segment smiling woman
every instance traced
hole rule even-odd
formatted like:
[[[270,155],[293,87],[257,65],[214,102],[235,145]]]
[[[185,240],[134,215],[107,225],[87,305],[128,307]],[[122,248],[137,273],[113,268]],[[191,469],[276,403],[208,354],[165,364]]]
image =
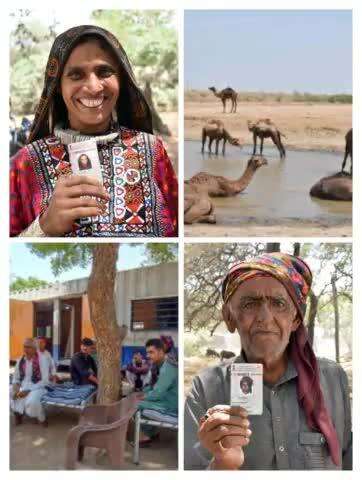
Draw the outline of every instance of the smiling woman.
[[[152,135],[152,119],[150,109],[141,90],[137,85],[126,53],[114,35],[99,27],[86,25],[72,28],[55,38],[48,60],[42,96],[36,109],[28,144],[12,158],[10,178],[10,232],[12,236],[151,236],[177,236],[177,180],[161,139]],[[88,157],[88,162],[78,163],[78,159]],[[77,151],[76,161],[72,162],[72,154]]]

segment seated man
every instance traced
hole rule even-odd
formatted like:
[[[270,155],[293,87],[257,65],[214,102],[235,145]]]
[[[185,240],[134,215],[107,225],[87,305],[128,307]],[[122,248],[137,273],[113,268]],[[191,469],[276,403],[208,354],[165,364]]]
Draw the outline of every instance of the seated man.
[[[44,426],[47,426],[46,418],[44,409],[40,402],[43,395],[46,391],[45,386],[48,382],[48,378],[43,379],[39,356],[36,349],[36,345],[32,338],[27,338],[24,342],[24,355],[18,361],[16,365],[12,383],[10,390],[10,408],[14,413],[16,426],[21,424],[24,413],[30,417],[37,418],[38,422]]]
[[[83,338],[81,342],[81,351],[75,354],[74,355],[71,360],[70,371],[72,381],[77,385],[93,384],[98,385],[97,372],[97,367],[95,362],[91,355],[94,343],[91,339],[87,338]]]
[[[127,365],[125,374],[127,380],[130,384],[134,386],[135,391],[141,391],[145,385],[149,382],[150,373],[150,368],[147,362],[143,357],[141,352],[135,352],[132,359],[132,362]]]
[[[232,333],[236,331],[240,337],[241,355],[232,361],[238,363],[259,363],[263,365],[263,410],[261,415],[248,415],[245,409],[239,406],[230,406],[230,365],[225,364],[207,369],[194,378],[192,389],[186,400],[185,411],[185,469],[260,470],[352,469],[352,449],[351,416],[347,376],[343,369],[331,360],[316,358],[303,321],[306,309],[306,300],[312,284],[312,274],[308,266],[301,258],[281,253],[268,253],[248,262],[242,262],[232,267],[223,282],[222,289],[223,304],[222,313],[228,330]]]
[[[40,365],[42,377],[43,381],[57,382],[59,379],[56,373],[56,367],[53,359],[50,353],[46,348],[46,337],[37,336],[37,351],[39,358]]]
[[[178,368],[176,364],[169,362],[165,353],[161,339],[151,339],[146,342],[146,348],[148,360],[159,367],[159,373],[157,381],[153,386],[145,387],[143,399],[139,404],[139,409],[143,410],[147,409],[156,410],[164,414],[177,414],[178,410]],[[157,435],[157,430],[154,426],[142,425],[142,429],[140,437],[140,446],[150,443]]]

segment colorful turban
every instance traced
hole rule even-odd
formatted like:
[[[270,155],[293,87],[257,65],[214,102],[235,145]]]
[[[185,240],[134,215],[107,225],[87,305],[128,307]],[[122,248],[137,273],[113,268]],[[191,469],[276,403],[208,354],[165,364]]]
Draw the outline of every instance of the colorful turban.
[[[222,293],[224,304],[228,301],[241,283],[258,275],[268,275],[272,276],[281,282],[286,289],[303,319],[306,307],[306,299],[310,289],[312,281],[312,274],[307,264],[301,258],[282,253],[276,252],[277,253],[264,254],[248,262],[241,262],[233,266],[229,271],[223,282]]]
[[[317,360],[308,338],[308,334],[303,321],[306,308],[306,300],[312,284],[312,274],[310,268],[301,258],[287,254],[277,252],[273,253],[266,253],[248,262],[241,262],[231,267],[222,284],[222,297],[225,304],[229,300],[240,284],[257,276],[265,276],[269,275],[281,282],[288,292],[296,307],[301,319],[300,325],[290,338],[289,349],[290,355],[298,374],[298,400],[305,413],[308,425],[312,429],[322,432],[326,439],[332,459],[336,466],[340,464],[341,451],[337,434],[325,404],[321,387]]]
[[[31,338],[25,338],[23,344],[24,347],[30,347],[36,349],[36,345],[33,339]]]

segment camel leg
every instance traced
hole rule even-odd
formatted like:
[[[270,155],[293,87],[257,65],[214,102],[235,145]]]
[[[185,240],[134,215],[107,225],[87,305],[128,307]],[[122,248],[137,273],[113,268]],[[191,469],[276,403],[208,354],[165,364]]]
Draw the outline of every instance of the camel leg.
[[[216,222],[216,218],[214,214],[210,214],[202,216],[197,220],[198,222],[199,223],[204,223],[215,224]]]
[[[204,128],[202,131],[202,146],[201,153],[204,153],[204,148],[206,140],[206,133]]]
[[[231,103],[231,108],[230,113],[233,113],[233,101],[234,100],[230,99]]]
[[[210,135],[209,140],[209,146],[208,144],[209,153],[211,153],[211,148],[213,140],[213,139]]]
[[[264,138],[265,137],[261,136],[260,150],[260,154],[262,157],[263,146]]]
[[[253,132],[253,141],[254,145],[253,152],[253,157],[256,153],[257,143],[257,136],[255,132]]]
[[[224,99],[222,99],[223,107],[223,113],[225,113],[226,104],[226,100]]]
[[[346,164],[348,154],[346,149],[345,153],[344,158],[342,165],[341,172],[343,172]]]
[[[224,156],[225,154],[225,150],[226,140],[224,137],[223,141],[223,145],[222,152]]]
[[[220,140],[218,137],[215,141],[216,146],[215,150],[215,154],[218,155],[219,145]]]
[[[278,131],[278,141],[279,145],[278,147],[280,152],[281,158],[285,158],[286,154],[284,146],[282,142],[280,133]]]

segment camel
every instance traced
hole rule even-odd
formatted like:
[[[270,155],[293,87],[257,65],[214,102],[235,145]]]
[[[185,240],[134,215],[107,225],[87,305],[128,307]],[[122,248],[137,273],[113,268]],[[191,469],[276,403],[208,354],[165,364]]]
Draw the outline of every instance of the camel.
[[[236,113],[237,101],[237,92],[233,89],[230,87],[228,87],[218,92],[215,87],[209,87],[209,90],[213,92],[216,97],[221,99],[223,106],[223,113],[225,113],[226,105],[226,100],[229,99],[231,100],[231,108],[230,113]]]
[[[224,177],[212,175],[205,172],[200,172],[187,181],[185,181],[184,202],[184,224],[191,224],[196,222],[205,223],[216,223],[216,219],[214,213],[214,205],[210,197],[222,196],[220,197],[233,196],[243,191],[249,184],[256,170],[262,166],[267,164],[267,160],[263,157],[255,156],[249,159],[248,164],[242,176],[236,180],[230,180]]]
[[[222,197],[233,196],[244,191],[251,181],[256,171],[262,166],[267,164],[267,160],[261,156],[252,156],[249,160],[246,168],[241,177],[235,180],[226,179],[226,177],[213,175],[205,172],[200,172],[189,179],[187,184],[197,185],[197,189],[201,190],[202,189],[206,190],[209,196],[214,197]]]
[[[344,172],[339,172],[335,174],[321,179],[311,188],[310,193],[311,196],[327,200],[348,201],[352,201],[352,176]]]
[[[352,127],[347,133],[345,137],[346,142],[345,147],[345,153],[341,171],[343,174],[345,168],[348,156],[350,156],[351,160],[350,169],[350,175],[352,175],[353,163],[353,134]]]
[[[198,185],[193,185],[185,181],[184,184],[184,224],[191,224],[197,222],[215,224],[216,220],[214,213],[214,206],[205,188],[198,189]]]
[[[204,148],[207,137],[209,138],[209,142],[208,147],[210,154],[213,141],[215,140],[215,154],[218,155],[219,144],[221,139],[223,142],[222,152],[225,156],[225,146],[227,141],[232,145],[236,146],[240,146],[242,149],[241,141],[237,138],[232,137],[224,127],[224,123],[219,120],[211,120],[205,124],[202,129],[202,147],[201,152],[204,153]]]
[[[264,138],[270,138],[277,147],[279,151],[280,159],[285,158],[286,155],[284,147],[281,140],[281,135],[285,137],[271,120],[267,118],[268,119],[260,119],[255,122],[247,121],[248,128],[253,134],[253,140],[254,144],[253,155],[256,155],[257,141],[258,136],[261,140],[260,147],[260,155],[262,155]]]

